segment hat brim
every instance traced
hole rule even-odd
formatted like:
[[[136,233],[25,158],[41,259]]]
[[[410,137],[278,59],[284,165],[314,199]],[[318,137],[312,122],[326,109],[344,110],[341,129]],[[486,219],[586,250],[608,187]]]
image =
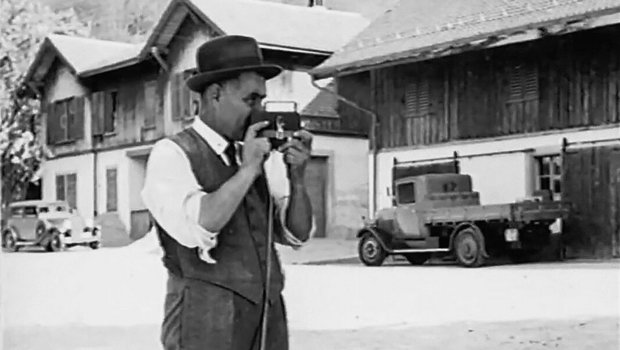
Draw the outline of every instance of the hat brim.
[[[201,93],[210,84],[230,78],[244,72],[255,72],[262,76],[267,80],[276,76],[282,72],[282,67],[275,65],[265,64],[267,65],[259,65],[238,67],[201,73],[194,75],[187,79],[186,83],[190,90]]]

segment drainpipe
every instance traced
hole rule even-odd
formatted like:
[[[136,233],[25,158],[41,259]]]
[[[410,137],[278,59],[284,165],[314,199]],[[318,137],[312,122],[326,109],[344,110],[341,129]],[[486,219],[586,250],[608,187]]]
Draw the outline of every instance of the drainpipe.
[[[170,70],[168,65],[161,55],[161,52],[158,47],[154,46],[152,47],[151,47],[150,51],[153,56],[164,70],[167,72]]]
[[[340,101],[360,111],[370,115],[371,119],[371,124],[369,130],[369,139],[371,147],[371,156],[372,180],[370,181],[371,187],[371,197],[369,203],[369,217],[373,219],[377,206],[376,192],[377,190],[377,157],[378,151],[376,139],[376,132],[378,125],[378,119],[377,115],[374,111],[367,109],[329,89],[318,85],[314,77],[311,77],[311,82],[314,87],[335,97]]]

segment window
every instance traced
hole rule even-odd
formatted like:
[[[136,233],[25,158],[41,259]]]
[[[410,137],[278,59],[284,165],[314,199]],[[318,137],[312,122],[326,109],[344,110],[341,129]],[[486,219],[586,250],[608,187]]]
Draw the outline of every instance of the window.
[[[74,172],[73,174],[65,174],[56,176],[56,196],[57,200],[65,201],[68,202],[69,206],[73,208],[77,208],[77,176]]]
[[[536,190],[549,190],[551,193],[554,200],[557,200],[561,199],[561,183],[562,167],[560,155],[548,155],[534,158],[536,161],[537,171]]]
[[[117,91],[109,91],[105,93],[104,109],[103,130],[104,134],[107,133],[114,133],[115,129],[116,122],[118,117],[119,106],[118,93]]]
[[[58,101],[51,104],[47,112],[48,144],[55,144],[73,141],[83,138],[84,101],[82,97],[73,97]]]
[[[37,217],[37,211],[36,207],[32,206],[30,206],[24,208],[24,217]]]
[[[23,216],[24,208],[22,207],[13,207],[11,210],[11,216],[15,217],[19,217]]]
[[[180,120],[191,121],[199,113],[200,109],[201,98],[200,94],[190,90],[185,83],[188,78],[191,77],[195,70],[193,69],[189,69],[184,71],[173,74],[171,78],[172,118],[174,120]]]
[[[397,187],[398,203],[403,204],[411,204],[416,202],[415,197],[415,183],[411,182],[407,182],[409,183],[405,183],[397,185]]]
[[[536,100],[538,99],[538,72],[535,66],[530,64],[518,64],[509,67],[508,75],[509,83],[509,92],[508,103],[515,103]]]
[[[114,212],[118,210],[117,201],[118,203],[117,194],[117,168],[108,168],[106,171],[106,208],[107,212]]]
[[[406,118],[417,118],[427,116],[430,112],[430,89],[428,79],[423,79],[420,81],[412,82],[407,85],[405,94],[406,114]]]

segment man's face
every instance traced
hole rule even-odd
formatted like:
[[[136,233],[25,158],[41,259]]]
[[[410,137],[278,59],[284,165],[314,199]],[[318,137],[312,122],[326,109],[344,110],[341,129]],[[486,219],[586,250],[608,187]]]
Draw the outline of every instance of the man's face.
[[[249,124],[249,117],[252,111],[262,109],[262,102],[266,95],[266,86],[265,79],[257,73],[251,72],[241,73],[238,79],[229,81],[222,84],[219,98],[213,101],[218,132],[227,137],[234,140],[242,140]]]

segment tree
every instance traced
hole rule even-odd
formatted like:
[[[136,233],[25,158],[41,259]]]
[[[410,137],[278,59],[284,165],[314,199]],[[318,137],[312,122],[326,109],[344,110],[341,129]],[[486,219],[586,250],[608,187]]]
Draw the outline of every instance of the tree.
[[[53,33],[82,36],[88,36],[89,28],[79,20],[73,10],[53,11],[46,6],[34,1],[22,0],[0,0],[0,114],[1,198],[2,207],[10,201],[22,199],[29,183],[38,171],[46,152],[37,135],[40,123],[39,102],[32,94],[26,93],[23,80],[29,66],[46,36]]]

